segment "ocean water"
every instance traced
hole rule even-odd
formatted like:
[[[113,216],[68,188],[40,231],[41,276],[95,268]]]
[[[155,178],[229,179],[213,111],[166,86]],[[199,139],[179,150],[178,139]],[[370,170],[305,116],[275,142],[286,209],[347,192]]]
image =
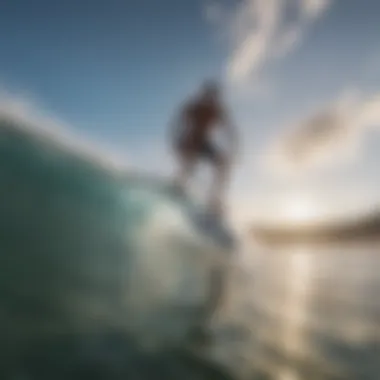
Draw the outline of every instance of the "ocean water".
[[[288,380],[331,379],[363,379],[374,380],[380,377],[380,243],[371,242],[345,243],[330,245],[295,245],[291,247],[266,248],[249,243],[245,266],[249,272],[245,285],[236,283],[235,297],[239,293],[241,311],[236,303],[232,308],[240,326],[244,326],[249,331],[239,343],[241,360],[238,368],[242,378]]]
[[[222,241],[224,228],[220,226],[206,232],[194,220],[202,216],[201,207],[185,197],[175,195],[164,180],[130,173],[111,164],[106,158],[88,150],[57,133],[7,117],[0,118],[0,300],[0,363],[1,379],[25,378],[29,379],[78,378],[97,376],[103,378],[133,376],[137,378],[151,377],[177,378],[182,368],[186,376],[210,377],[219,368],[187,349],[184,343],[194,330],[207,319],[219,288],[220,274],[232,253],[227,241]]]
[[[8,380],[29,379],[191,379],[345,380],[358,379],[378,380],[380,376],[380,246],[374,242],[325,246],[264,247],[242,237],[233,253],[225,244],[194,228],[188,217],[198,207],[190,201],[176,198],[169,194],[163,182],[124,173],[62,140],[37,131],[35,127],[8,117],[0,118],[0,378]],[[209,324],[211,342],[192,350],[188,349],[187,336],[204,318],[204,306],[210,298],[210,279],[215,267],[226,269],[223,295]]]

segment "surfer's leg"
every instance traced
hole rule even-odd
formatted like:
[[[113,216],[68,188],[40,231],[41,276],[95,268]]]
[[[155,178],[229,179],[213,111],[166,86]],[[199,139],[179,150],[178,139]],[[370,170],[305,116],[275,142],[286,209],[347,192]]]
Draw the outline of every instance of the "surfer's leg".
[[[215,176],[212,184],[210,198],[210,204],[211,210],[217,213],[221,213],[223,204],[224,192],[229,172],[229,166],[227,160],[223,154],[216,149],[212,144],[207,144],[207,156],[215,167]]]
[[[191,152],[180,152],[179,157],[179,162],[180,164],[179,171],[176,177],[175,182],[175,187],[179,192],[184,193],[186,189],[188,180],[192,174],[195,164],[195,155]]]
[[[209,298],[205,310],[205,320],[211,320],[212,318],[217,312],[219,308],[223,303],[222,298],[224,294],[224,282],[225,274],[223,270],[218,266],[212,270],[210,277],[210,289]]]
[[[224,192],[226,185],[228,173],[228,168],[226,163],[223,159],[219,159],[217,163],[216,164],[216,171],[214,183],[212,190],[211,189],[212,202],[214,202],[217,208],[221,207],[222,201],[224,198]]]

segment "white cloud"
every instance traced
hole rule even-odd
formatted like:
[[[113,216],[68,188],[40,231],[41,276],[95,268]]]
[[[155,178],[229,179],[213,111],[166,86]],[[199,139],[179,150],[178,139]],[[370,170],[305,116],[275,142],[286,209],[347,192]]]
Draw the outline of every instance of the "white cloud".
[[[257,79],[266,65],[274,60],[286,55],[295,49],[302,40],[308,27],[326,12],[331,4],[331,0],[244,0],[234,9],[229,11],[229,16],[224,27],[230,31],[231,51],[228,59],[226,75],[229,81],[235,84],[252,78]],[[212,6],[208,3],[206,10],[209,19],[216,19],[216,14],[221,15],[221,4],[214,2]]]
[[[221,4],[215,1],[208,1],[205,5],[203,9],[204,15],[207,20],[211,23],[216,24],[222,21],[224,14],[223,8],[222,8]]]
[[[306,17],[312,20],[313,20],[318,17],[322,14],[328,9],[331,4],[331,0],[300,0],[300,4],[303,12]]]
[[[302,38],[300,31],[297,27],[294,27],[290,28],[285,32],[283,34],[279,39],[277,46],[277,49],[273,53],[276,58],[280,58],[284,56],[289,52],[297,48],[297,47],[301,42]]]
[[[285,132],[264,152],[263,159],[266,167],[273,169],[278,173],[302,173],[306,170],[316,169],[349,163],[359,159],[364,150],[369,130],[380,129],[380,93],[367,97],[363,97],[358,92],[344,92],[336,101],[298,122],[285,128]]]
[[[249,75],[261,69],[270,52],[269,46],[275,35],[280,21],[281,13],[282,3],[276,0],[245,0],[232,18],[232,28],[234,48],[228,63],[227,76],[233,81],[239,81],[244,79]]]

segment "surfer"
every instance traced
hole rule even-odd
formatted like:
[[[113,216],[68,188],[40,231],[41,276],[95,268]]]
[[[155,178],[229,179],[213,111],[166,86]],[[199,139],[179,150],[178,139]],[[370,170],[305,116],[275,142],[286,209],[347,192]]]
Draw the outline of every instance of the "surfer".
[[[225,187],[229,172],[231,161],[231,155],[229,156],[219,148],[216,145],[211,139],[210,134],[216,128],[223,128],[228,134],[228,139],[233,152],[236,152],[237,138],[236,130],[232,124],[222,103],[220,86],[217,82],[209,81],[203,85],[199,96],[194,100],[187,102],[181,107],[178,118],[172,126],[172,134],[171,139],[174,144],[174,149],[179,161],[180,169],[175,182],[176,188],[183,192],[196,163],[201,159],[209,161],[215,169],[215,176],[211,192],[209,203],[212,212],[220,213],[222,208],[222,194]]]

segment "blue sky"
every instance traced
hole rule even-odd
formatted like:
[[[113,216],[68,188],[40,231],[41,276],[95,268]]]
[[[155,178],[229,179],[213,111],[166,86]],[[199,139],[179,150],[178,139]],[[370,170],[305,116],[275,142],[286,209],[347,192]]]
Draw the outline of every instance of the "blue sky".
[[[0,87],[11,92],[25,94],[77,130],[119,151],[125,151],[135,165],[148,170],[168,172],[172,162],[164,141],[167,125],[176,107],[208,76],[220,75],[226,86],[226,100],[243,136],[244,148],[231,190],[231,196],[237,208],[246,210],[247,217],[278,216],[277,208],[291,209],[310,208],[309,204],[317,204],[324,214],[339,214],[372,206],[379,201],[380,177],[377,173],[379,156],[376,126],[380,123],[380,117],[376,112],[380,81],[380,3],[375,0],[226,0],[216,1],[191,0],[95,0],[89,1],[3,0],[0,5]],[[331,122],[329,144],[316,148],[313,139],[307,141],[314,153],[292,162],[287,150],[290,140],[308,132],[310,118],[327,110],[337,113],[344,118],[355,108],[358,119],[343,135],[335,117]],[[291,175],[282,168],[287,160],[292,168]],[[280,157],[281,166],[274,161]]]
[[[197,83],[201,77],[218,65],[217,50],[211,39],[207,24],[202,21],[199,2],[160,1],[137,1],[48,1],[42,0],[30,1],[3,1],[0,10],[0,43],[2,54],[0,76],[7,86],[32,92],[52,111],[78,127],[97,133],[102,130],[110,138],[121,133],[127,128],[129,135],[148,134],[154,129],[158,131],[179,96],[184,96],[191,82]]]

